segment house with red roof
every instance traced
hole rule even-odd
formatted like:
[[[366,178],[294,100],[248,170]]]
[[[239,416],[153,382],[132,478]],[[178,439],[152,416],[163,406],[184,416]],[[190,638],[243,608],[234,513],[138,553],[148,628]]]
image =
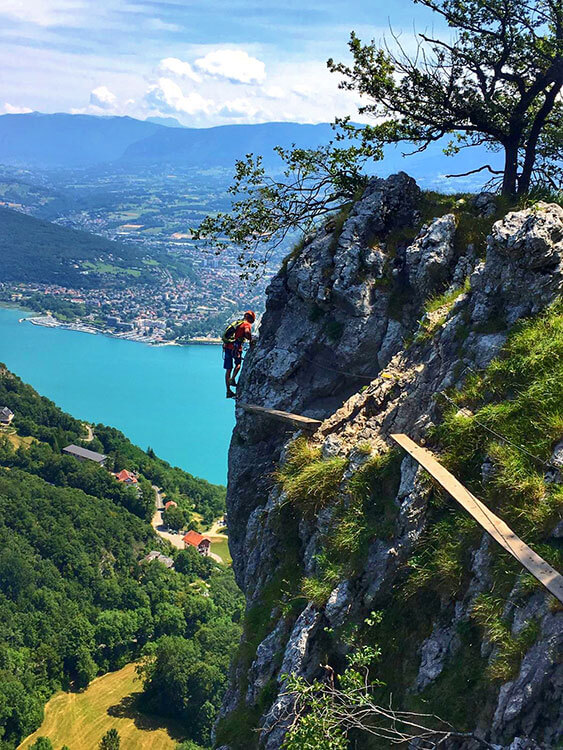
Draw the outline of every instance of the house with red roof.
[[[172,507],[177,507],[177,503],[175,501],[171,500],[169,501],[167,501],[164,506],[164,509],[167,510]]]
[[[211,541],[209,538],[193,530],[189,530],[183,538],[185,548],[194,547],[204,556],[208,556],[210,551]]]
[[[116,475],[116,479],[121,482],[129,485],[133,485],[138,483],[138,481],[134,474],[124,469]]]

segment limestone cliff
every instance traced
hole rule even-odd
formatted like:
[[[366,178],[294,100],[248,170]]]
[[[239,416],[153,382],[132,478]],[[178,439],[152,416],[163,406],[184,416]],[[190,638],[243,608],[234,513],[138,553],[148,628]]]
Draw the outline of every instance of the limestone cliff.
[[[440,452],[448,443],[440,431],[447,411],[473,428],[471,410],[456,416],[456,396],[496,358],[520,320],[536,318],[560,297],[563,282],[563,209],[551,203],[502,215],[488,194],[454,202],[423,196],[414,181],[402,172],[385,180],[374,179],[348,215],[330,222],[291,254],[269,288],[257,346],[247,355],[238,397],[244,402],[295,412],[324,420],[308,445],[326,465],[342,467],[332,495],[310,508],[289,498],[277,470],[290,462],[297,435],[276,422],[238,410],[229,456],[228,517],[234,571],[248,601],[245,631],[218,727],[217,741],[231,747],[281,748],[292,699],[283,694],[281,674],[296,673],[311,679],[318,675],[321,661],[339,670],[352,636],[361,641],[369,613],[381,610],[381,623],[365,636],[379,643],[383,653],[381,675],[397,700],[408,707],[428,706],[441,717],[500,748],[555,747],[562,740],[563,612],[536,586],[523,586],[521,571],[504,560],[487,537],[447,506],[411,459],[391,449],[389,434],[400,431]],[[362,539],[348,555],[334,542],[350,514],[353,481],[380,456],[392,455],[390,472],[373,475],[368,494],[353,518]],[[498,486],[499,443],[496,455],[490,446],[471,454],[481,491]],[[510,650],[492,636],[482,609],[503,604],[496,621],[521,646],[504,671],[497,666]],[[551,544],[563,531],[555,500],[538,538]],[[549,468],[540,468],[551,488],[562,480],[557,468],[563,448],[551,437]],[[438,569],[428,552],[450,554],[454,574]],[[453,740],[447,747],[468,749],[481,746],[470,740]],[[447,527],[458,545],[451,553],[441,530]],[[463,464],[454,467],[469,483],[473,477]]]

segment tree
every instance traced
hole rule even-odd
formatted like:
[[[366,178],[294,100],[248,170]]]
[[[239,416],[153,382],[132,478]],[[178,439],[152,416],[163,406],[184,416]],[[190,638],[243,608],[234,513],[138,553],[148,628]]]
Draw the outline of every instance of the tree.
[[[175,567],[176,571],[194,578],[198,577],[204,580],[209,578],[215,566],[211,558],[203,556],[193,547],[178,551],[175,560]]]
[[[445,153],[454,154],[468,147],[482,146],[493,152],[504,151],[503,170],[485,163],[464,174],[486,171],[501,185],[503,195],[511,197],[527,193],[534,185],[560,189],[563,183],[563,100],[563,6],[561,0],[413,0],[429,8],[451,31],[451,37],[418,34],[416,54],[408,56],[397,34],[388,42],[363,44],[353,32],[349,44],[354,62],[349,65],[328,60],[328,69],[344,77],[339,86],[360,95],[364,102],[358,112],[375,117],[375,124],[355,125],[347,118],[337,120],[335,141],[316,149],[276,149],[286,169],[279,179],[266,174],[261,158],[250,154],[235,164],[231,212],[206,217],[198,229],[193,229],[194,238],[208,242],[218,252],[233,245],[240,249],[239,261],[245,278],[259,274],[274,250],[297,233],[307,234],[323,217],[348,208],[367,183],[364,167],[368,161],[382,159],[385,145],[406,143],[413,154],[424,150],[432,143],[450,137]],[[348,147],[341,146],[346,137],[353,139]]]
[[[287,729],[282,746],[286,750],[346,750],[350,745],[350,735],[381,740],[389,747],[400,745],[424,748],[432,750],[452,739],[471,740],[476,747],[493,748],[491,744],[477,737],[471,732],[459,732],[435,715],[398,710],[389,703],[380,706],[374,698],[374,691],[384,683],[370,679],[370,667],[380,657],[380,649],[363,646],[347,656],[348,665],[338,678],[330,665],[324,665],[325,676],[310,683],[303,677],[286,674],[284,694],[285,706],[267,731],[279,725]]]
[[[100,750],[119,750],[120,746],[120,737],[118,732],[114,727],[105,733],[100,742],[99,745]]]
[[[297,233],[305,234],[314,228],[316,222],[324,217],[347,208],[363,191],[368,179],[361,168],[369,158],[381,158],[381,149],[367,141],[360,146],[338,147],[333,142],[317,149],[275,149],[285,166],[282,177],[276,178],[267,175],[260,156],[247,155],[245,159],[236,162],[234,179],[229,191],[233,198],[230,212],[207,216],[198,228],[191,228],[194,239],[208,242],[219,252],[234,244],[240,251],[238,258],[242,278],[257,278],[275,250]]]
[[[33,744],[29,750],[54,750],[53,745],[50,739],[46,737],[40,736]]]
[[[361,129],[361,138],[379,144],[405,142],[416,143],[416,151],[422,151],[431,143],[451,134],[455,136],[450,151],[455,152],[464,147],[484,145],[492,151],[504,150],[504,169],[497,172],[488,164],[471,171],[487,170],[502,177],[502,193],[511,196],[528,192],[533,180],[555,184],[538,155],[542,155],[552,128],[560,127],[563,106],[559,96],[563,85],[563,6],[560,0],[415,0],[439,15],[456,34],[449,40],[421,33],[416,54],[410,56],[404,52],[398,37],[394,37],[398,52],[387,45],[363,44],[353,32],[349,45],[354,61],[352,66],[328,60],[329,69],[345,76],[341,87],[358,93],[369,100],[359,111],[383,119],[381,123]],[[558,159],[563,155],[563,144],[559,140]]]
[[[186,513],[180,508],[171,504],[171,506],[162,512],[162,518],[164,525],[176,531],[183,528],[186,524]]]

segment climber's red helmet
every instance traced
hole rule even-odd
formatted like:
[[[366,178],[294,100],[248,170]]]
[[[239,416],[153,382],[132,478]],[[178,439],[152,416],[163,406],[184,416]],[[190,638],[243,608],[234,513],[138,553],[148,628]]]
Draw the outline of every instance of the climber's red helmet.
[[[251,310],[245,312],[244,316],[247,321],[251,323],[251,324],[255,322],[256,317],[254,312]]]

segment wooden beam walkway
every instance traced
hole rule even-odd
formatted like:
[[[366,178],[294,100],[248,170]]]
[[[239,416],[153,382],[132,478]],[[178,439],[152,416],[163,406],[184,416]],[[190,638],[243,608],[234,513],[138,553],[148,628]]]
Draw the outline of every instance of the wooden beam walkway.
[[[405,434],[394,434],[390,437],[397,443],[437,480],[440,485],[467,511],[492,538],[514,557],[554,596],[563,604],[563,576],[538,555],[515,534],[505,523],[474,496],[448,471],[442,466],[430,451],[419,446]]]
[[[237,402],[237,406],[240,406],[245,412],[270,418],[309,432],[313,432],[319,428],[322,423],[322,421],[287,412],[244,403]]]

